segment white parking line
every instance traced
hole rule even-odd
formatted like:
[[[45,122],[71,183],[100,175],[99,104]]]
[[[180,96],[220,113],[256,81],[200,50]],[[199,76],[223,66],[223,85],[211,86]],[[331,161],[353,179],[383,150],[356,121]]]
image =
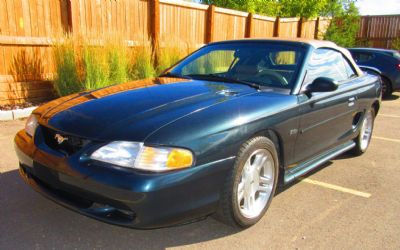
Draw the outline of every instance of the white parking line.
[[[370,198],[372,194],[368,193],[359,191],[356,190],[343,187],[327,183],[313,180],[306,178],[300,178],[301,182],[305,182],[306,183],[315,185],[330,189],[342,192],[351,194],[365,198]]]
[[[378,114],[378,116],[388,117],[393,118],[400,118],[400,116],[396,115],[382,114]]]
[[[376,136],[372,136],[372,138],[382,140],[393,142],[400,143],[400,140],[398,139],[394,139],[382,137]]]

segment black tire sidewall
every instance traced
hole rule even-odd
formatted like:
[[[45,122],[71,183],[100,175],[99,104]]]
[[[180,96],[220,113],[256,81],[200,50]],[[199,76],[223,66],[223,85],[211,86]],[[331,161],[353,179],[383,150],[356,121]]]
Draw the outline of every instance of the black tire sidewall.
[[[382,95],[383,98],[387,98],[391,96],[392,94],[392,89],[390,81],[384,77],[381,77],[382,83],[382,90],[384,85],[385,87],[386,85],[386,92],[381,91],[383,92]]]
[[[249,144],[244,147],[240,152],[240,154],[237,159],[234,170],[235,171],[233,183],[231,191],[231,205],[234,219],[237,224],[242,227],[248,227],[253,225],[261,219],[267,210],[271,202],[275,192],[277,184],[278,176],[278,170],[279,166],[278,157],[274,144],[270,140],[265,137],[258,137],[251,139]],[[274,182],[271,194],[264,209],[262,211],[257,217],[250,219],[245,217],[240,213],[239,209],[239,205],[237,201],[237,188],[240,181],[240,177],[245,164],[247,160],[254,151],[259,149],[266,149],[272,155],[274,162]]]

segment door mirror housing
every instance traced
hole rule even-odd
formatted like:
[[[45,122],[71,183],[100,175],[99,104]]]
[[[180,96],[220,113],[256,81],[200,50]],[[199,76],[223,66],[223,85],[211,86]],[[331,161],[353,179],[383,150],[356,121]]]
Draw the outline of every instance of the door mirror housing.
[[[307,92],[311,93],[318,92],[330,92],[334,91],[338,89],[338,85],[337,82],[330,78],[326,77],[317,77],[307,88]]]

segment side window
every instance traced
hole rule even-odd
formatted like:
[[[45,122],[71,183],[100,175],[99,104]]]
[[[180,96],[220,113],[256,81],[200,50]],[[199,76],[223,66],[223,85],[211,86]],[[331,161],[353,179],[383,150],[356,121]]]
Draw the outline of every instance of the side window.
[[[280,51],[276,52],[273,52],[269,53],[269,57],[273,65],[295,65],[296,63],[296,51]]]
[[[357,63],[364,63],[369,61],[374,58],[374,55],[370,53],[369,53],[358,52],[354,54],[354,57]]]
[[[348,78],[351,78],[358,75],[356,73],[350,64],[346,58],[345,60],[345,58],[342,54],[342,60],[345,66]]]
[[[205,55],[201,56],[182,68],[182,74],[209,74],[222,73],[228,71],[229,68],[232,67],[235,62],[235,50],[220,50],[218,51],[213,51]]]
[[[334,50],[328,49],[316,49],[313,53],[307,67],[307,73],[303,85],[303,89],[317,78],[320,77],[328,77],[340,82],[344,81],[350,78],[354,74],[353,70],[347,61],[340,52]]]

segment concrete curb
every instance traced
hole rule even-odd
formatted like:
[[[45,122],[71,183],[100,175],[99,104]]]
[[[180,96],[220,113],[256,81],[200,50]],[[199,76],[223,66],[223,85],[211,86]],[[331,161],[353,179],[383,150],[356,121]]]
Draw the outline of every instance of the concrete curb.
[[[32,112],[33,110],[37,108],[38,107],[30,107],[28,108],[20,109],[5,111],[1,111],[0,109],[0,121],[13,120],[24,118],[28,117]]]

